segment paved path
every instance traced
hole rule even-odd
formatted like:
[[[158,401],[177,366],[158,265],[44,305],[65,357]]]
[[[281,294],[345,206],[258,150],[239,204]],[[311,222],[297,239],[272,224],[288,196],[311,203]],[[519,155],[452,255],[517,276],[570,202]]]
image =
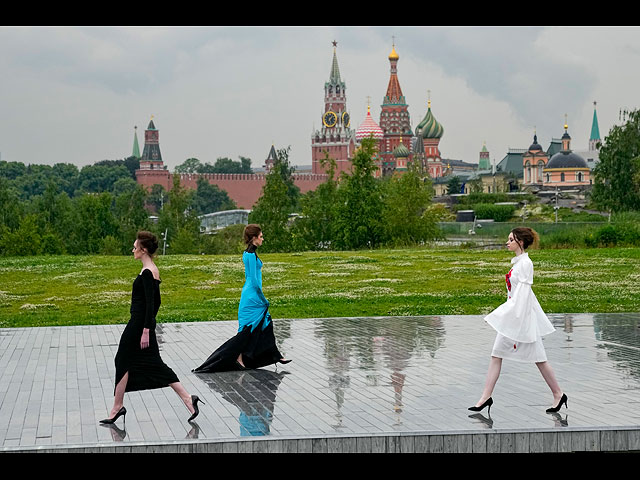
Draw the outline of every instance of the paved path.
[[[467,409],[481,394],[495,332],[477,316],[451,316],[297,319],[276,319],[274,325],[280,349],[293,363],[251,371],[208,374],[191,373],[215,348],[236,332],[236,322],[214,322],[158,324],[161,355],[190,393],[198,395],[205,403],[195,424],[186,423],[189,413],[171,388],[125,394],[126,427],[120,418],[114,428],[97,424],[107,416],[113,399],[114,357],[123,325],[0,329],[0,451],[42,451],[277,452],[281,451],[344,452],[411,452],[640,450],[640,314],[549,314],[558,331],[544,338],[547,355],[568,398],[568,408],[555,415],[545,413],[553,399],[535,365],[504,361],[490,414],[473,415]]]

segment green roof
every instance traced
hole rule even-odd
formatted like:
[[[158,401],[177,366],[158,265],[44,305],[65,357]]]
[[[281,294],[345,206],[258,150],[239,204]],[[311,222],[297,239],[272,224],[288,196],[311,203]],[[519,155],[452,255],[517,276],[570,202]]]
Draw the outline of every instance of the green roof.
[[[499,172],[513,173],[519,175],[523,173],[523,155],[524,151],[518,152],[509,151],[505,156],[496,166],[496,171]]]
[[[592,127],[591,131],[590,140],[600,140],[600,136],[598,124],[596,111],[594,107],[594,112],[593,116]]]
[[[561,140],[554,138],[553,137],[546,152],[549,159],[555,154],[562,150],[562,145]]]
[[[138,141],[137,136],[137,131],[134,131],[134,140],[133,147],[132,156],[137,158],[141,158]]]

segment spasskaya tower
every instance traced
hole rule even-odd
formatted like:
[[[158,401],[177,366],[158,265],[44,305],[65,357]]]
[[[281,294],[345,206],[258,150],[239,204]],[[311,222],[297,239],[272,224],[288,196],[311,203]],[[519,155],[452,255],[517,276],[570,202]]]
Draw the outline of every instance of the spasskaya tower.
[[[336,161],[336,175],[343,171],[351,172],[351,161],[355,148],[355,131],[350,126],[350,116],[346,107],[346,89],[345,82],[341,80],[338,65],[336,52],[337,42],[333,40],[333,57],[329,79],[324,85],[324,108],[321,118],[321,128],[312,133],[312,173],[326,173],[326,169],[319,162],[325,158],[326,153]]]

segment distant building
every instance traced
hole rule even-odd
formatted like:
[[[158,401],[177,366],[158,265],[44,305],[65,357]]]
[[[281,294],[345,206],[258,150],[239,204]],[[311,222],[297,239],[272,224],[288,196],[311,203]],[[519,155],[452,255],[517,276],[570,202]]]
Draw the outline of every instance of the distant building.
[[[542,170],[544,176],[542,184],[545,187],[567,187],[584,186],[590,184],[590,169],[584,158],[570,149],[571,136],[568,133],[568,125],[564,123],[565,132],[562,138],[562,149],[551,157],[546,165]]]

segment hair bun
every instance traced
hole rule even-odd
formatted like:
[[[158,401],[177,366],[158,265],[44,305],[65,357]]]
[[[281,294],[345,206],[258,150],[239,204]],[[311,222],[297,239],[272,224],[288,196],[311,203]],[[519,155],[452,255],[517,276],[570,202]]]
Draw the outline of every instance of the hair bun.
[[[146,249],[149,255],[153,255],[157,251],[158,247],[158,240],[156,236],[152,233],[148,231],[139,231],[136,237],[140,245],[145,249]]]

